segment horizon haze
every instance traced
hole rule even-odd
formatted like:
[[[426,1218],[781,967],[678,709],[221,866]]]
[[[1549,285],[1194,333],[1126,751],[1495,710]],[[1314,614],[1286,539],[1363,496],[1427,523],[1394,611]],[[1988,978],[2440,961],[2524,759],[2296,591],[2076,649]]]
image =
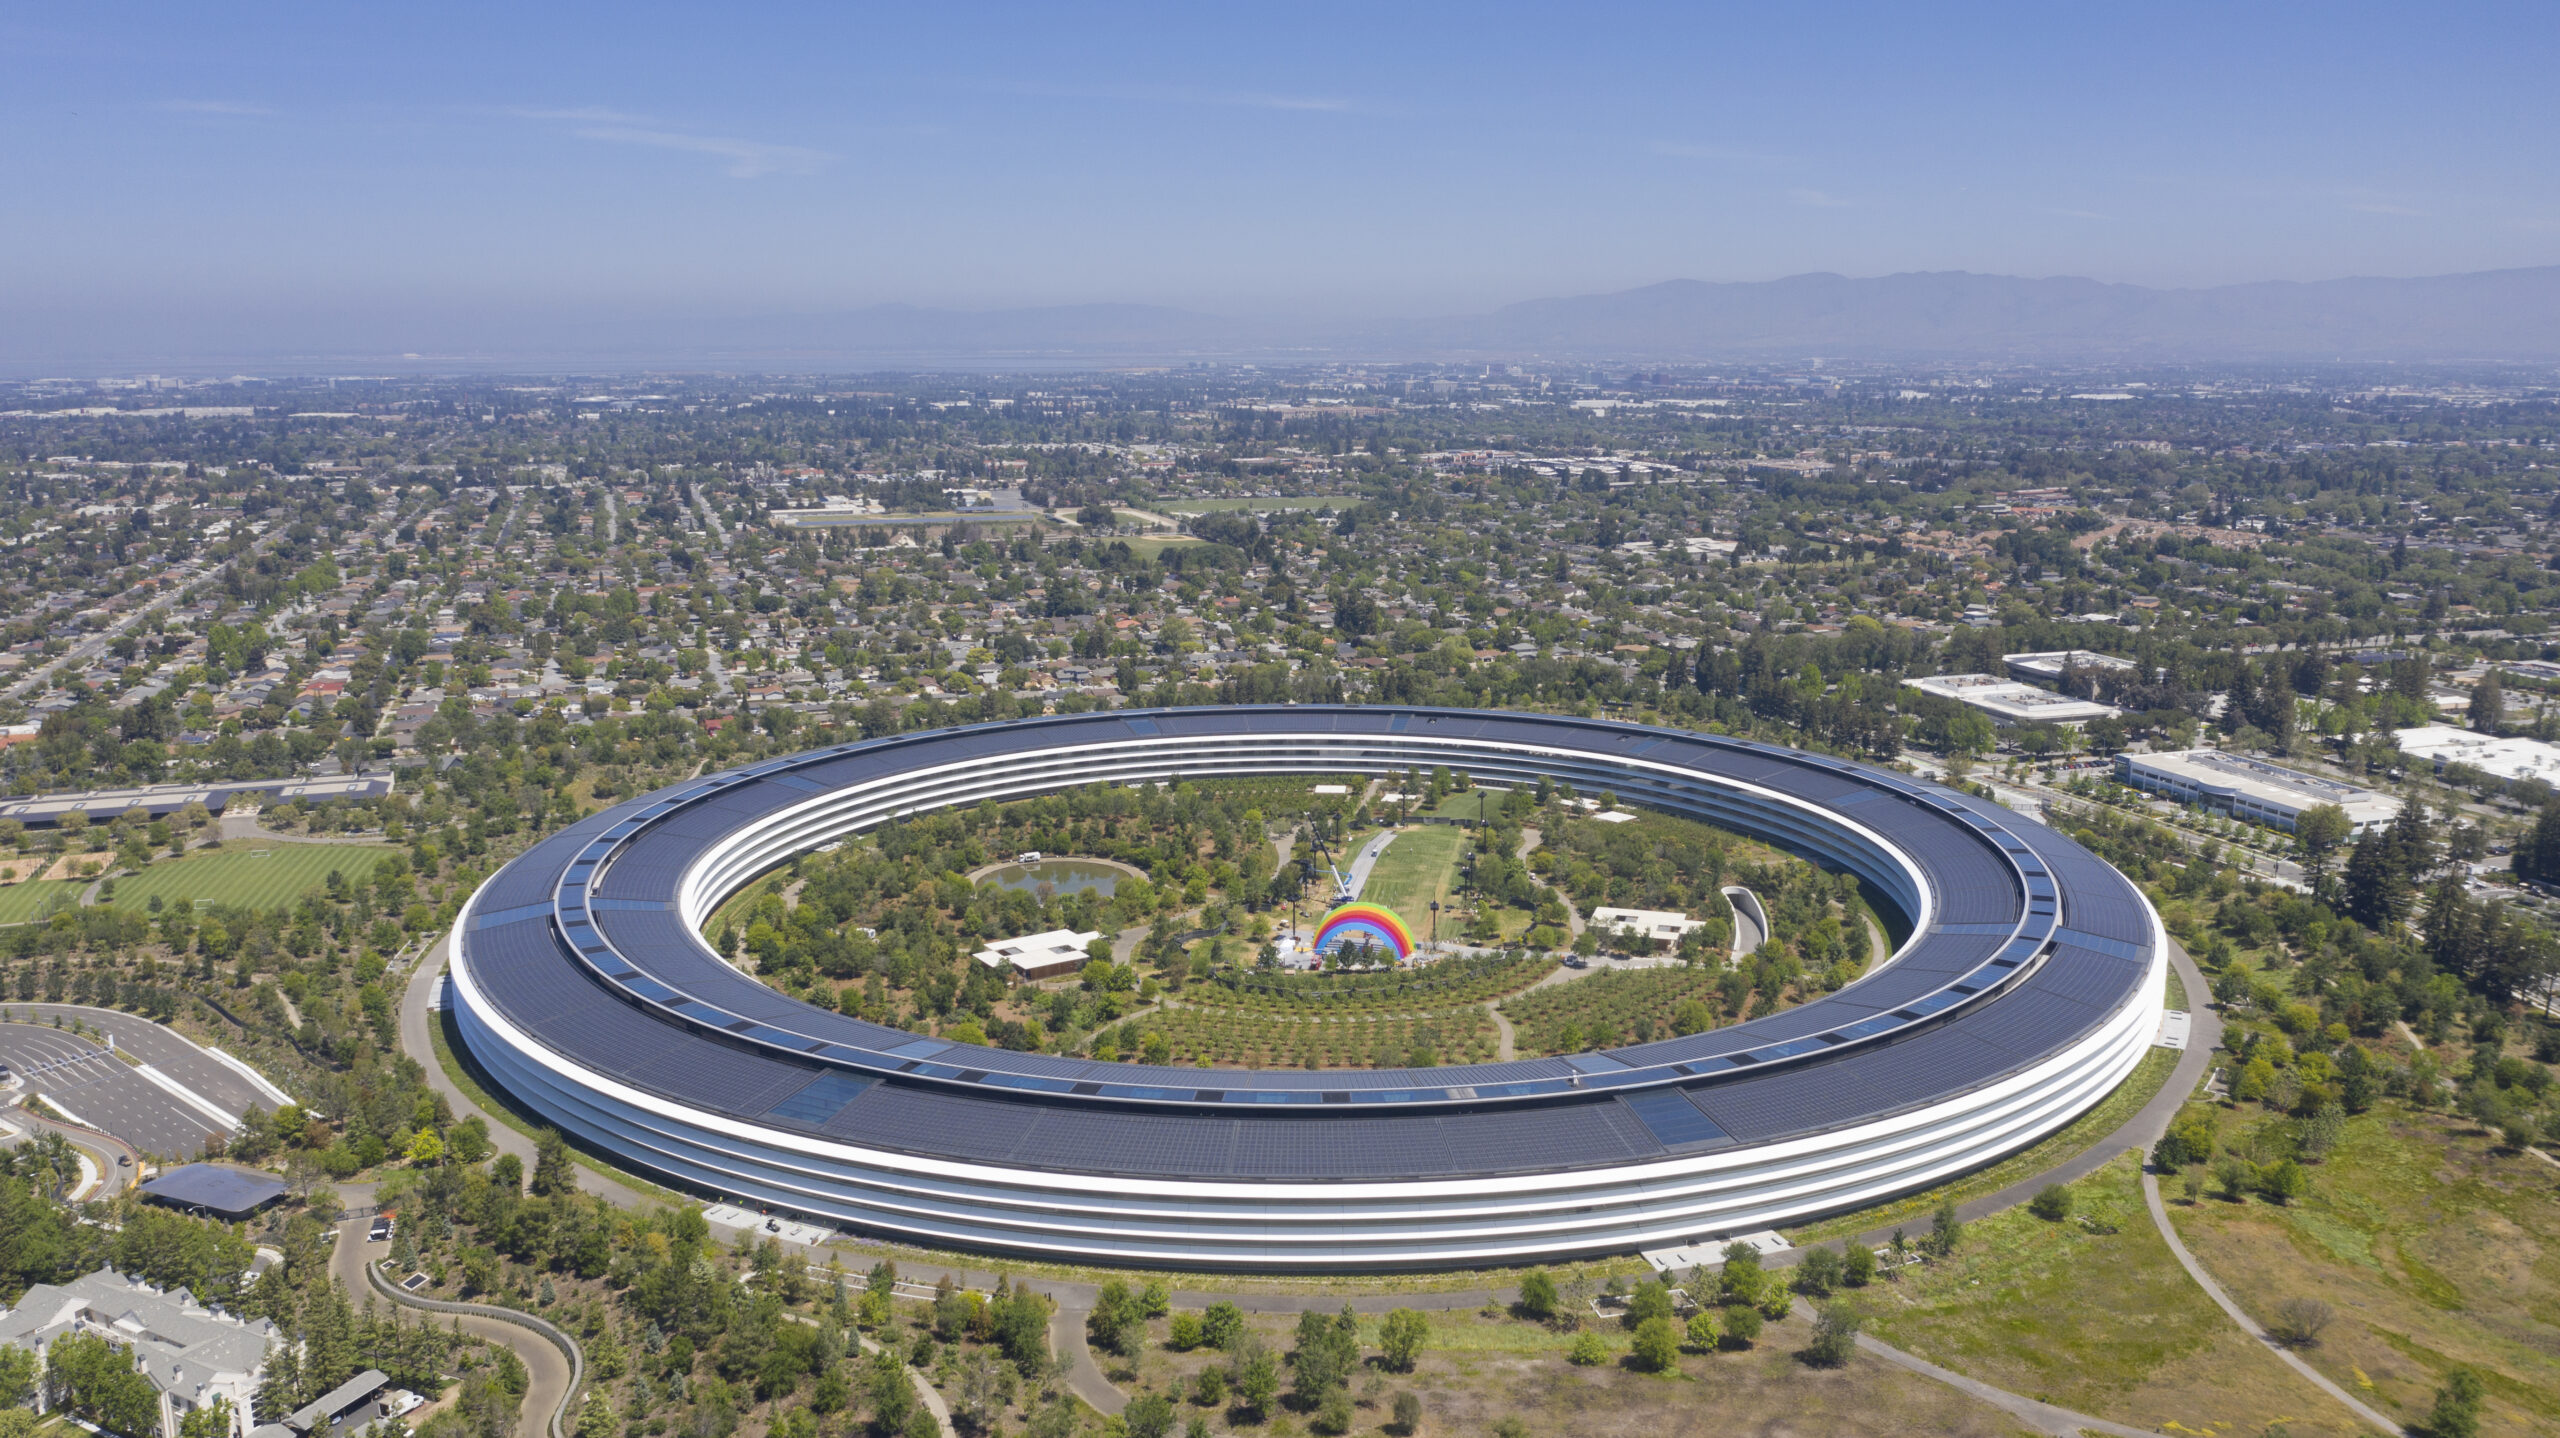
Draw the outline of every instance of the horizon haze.
[[[890,9],[772,6],[714,22],[679,7],[457,7],[428,15],[146,5],[0,21],[20,78],[0,106],[16,137],[5,171],[22,220],[0,237],[0,367],[20,374],[95,366],[680,363],[808,355],[980,364],[1035,357],[1617,353],[1718,358],[1810,347],[1886,355],[2539,358],[2552,353],[2547,266],[2560,262],[2560,115],[2544,83],[2560,26],[2546,7],[2465,6],[2415,27],[2380,5],[2323,10],[2321,24],[2192,4],[2125,15],[1988,6],[1925,15],[1868,3],[1783,15],[1617,4],[1560,21],[1533,7],[1312,8],[1288,24],[1170,7]]]

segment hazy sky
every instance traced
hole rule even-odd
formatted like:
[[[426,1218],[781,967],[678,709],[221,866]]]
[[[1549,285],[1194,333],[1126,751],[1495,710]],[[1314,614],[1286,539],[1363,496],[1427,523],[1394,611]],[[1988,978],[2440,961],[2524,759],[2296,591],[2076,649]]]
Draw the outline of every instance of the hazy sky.
[[[746,312],[900,301],[971,306],[1137,299],[1236,314],[1432,314],[1659,281],[1951,269],[2177,284],[2483,269],[2560,261],[2560,5],[2253,5],[1343,6],[569,5],[564,4],[13,5],[2,19],[0,314],[122,326],[160,315],[531,316]]]

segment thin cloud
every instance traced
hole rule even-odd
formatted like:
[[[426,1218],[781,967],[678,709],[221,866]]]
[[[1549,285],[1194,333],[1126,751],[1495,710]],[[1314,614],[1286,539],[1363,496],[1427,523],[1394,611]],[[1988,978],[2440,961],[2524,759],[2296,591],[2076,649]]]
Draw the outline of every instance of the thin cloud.
[[[1795,204],[1821,208],[1843,208],[1853,206],[1855,202],[1812,188],[1794,188],[1787,191],[1787,198]]]
[[[2059,208],[2046,211],[2057,216],[2093,221],[2113,223],[2118,221],[2119,217],[2101,212],[2084,209]]]
[[[1350,99],[1334,96],[1281,94],[1255,91],[1228,91],[1149,87],[1078,87],[1006,82],[986,88],[1034,97],[1160,104],[1191,105],[1327,114],[1368,112],[1372,107]]]
[[[770,175],[814,173],[836,157],[827,152],[807,147],[688,132],[666,128],[647,117],[600,107],[513,107],[501,112],[514,118],[538,122],[569,124],[574,137],[601,143],[621,144],[710,157],[726,162],[726,173],[734,179],[752,179]]]
[[[1651,153],[1664,157],[1702,160],[1744,165],[1775,165],[1792,163],[1795,157],[1749,148],[1718,144],[1657,141],[1650,146]]]
[[[245,117],[264,117],[276,114],[271,106],[249,102],[218,100],[170,100],[161,102],[156,108],[177,113]]]
[[[595,124],[644,126],[651,123],[646,117],[599,107],[541,108],[518,107],[506,109],[503,113],[519,119]]]
[[[814,172],[834,157],[825,152],[804,147],[624,126],[586,126],[573,131],[580,138],[602,142],[628,144],[720,158],[728,162],[726,173],[734,178],[749,179],[779,173],[805,174]]]

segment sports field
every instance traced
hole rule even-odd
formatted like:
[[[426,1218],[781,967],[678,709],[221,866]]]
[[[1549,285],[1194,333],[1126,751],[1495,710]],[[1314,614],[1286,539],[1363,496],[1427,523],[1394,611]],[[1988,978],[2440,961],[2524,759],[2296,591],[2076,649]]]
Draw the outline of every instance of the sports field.
[[[18,883],[0,886],[0,924],[14,924],[32,921],[43,914],[49,901],[60,895],[65,902],[74,902],[85,883],[73,881],[40,881]]]
[[[198,904],[217,903],[271,909],[289,905],[307,891],[324,888],[329,871],[340,870],[351,884],[365,881],[380,856],[391,851],[383,846],[236,841],[223,848],[155,862],[140,873],[118,880],[113,903],[120,908],[143,909],[155,895],[166,901],[185,898]]]

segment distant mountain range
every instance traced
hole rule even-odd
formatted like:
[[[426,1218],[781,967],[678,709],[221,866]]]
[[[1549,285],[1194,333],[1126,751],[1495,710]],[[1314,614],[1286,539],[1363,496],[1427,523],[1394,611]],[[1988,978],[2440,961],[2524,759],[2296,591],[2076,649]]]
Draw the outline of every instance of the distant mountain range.
[[[2272,359],[2512,359],[2560,357],[2560,266],[2411,279],[2358,278],[2308,283],[2259,283],[2199,289],[2156,289],[2075,278],[2028,279],[1957,272],[1909,273],[1865,280],[1815,273],[1757,284],[1674,281],[1619,293],[1527,302],[1429,331],[1440,345],[1453,348],[1694,359],[1816,353],[1892,358],[1946,357]]]
[[[887,305],[844,311],[689,319],[642,316],[579,325],[450,313],[425,323],[261,319],[229,324],[97,326],[71,323],[12,325],[0,314],[0,368],[58,374],[77,364],[350,367],[449,371],[686,368],[807,372],[910,368],[1044,368],[1209,361],[1405,360],[1776,361],[1816,356],[1886,360],[2560,361],[2560,265],[2420,278],[2360,278],[2169,290],[2067,277],[2035,279],[1956,272],[1907,273],[1867,279],[1813,273],[1765,282],[1670,281],[1622,292],[1527,301],[1479,315],[1337,324],[1236,319],[1146,304],[1102,304],[972,311]],[[380,342],[347,340],[378,329]]]
[[[2560,266],[2408,279],[2366,278],[2168,290],[2074,278],[2035,279],[1956,272],[1911,273],[1863,279],[1823,273],[1741,284],[1677,280],[1616,293],[1525,301],[1482,315],[1330,326],[1244,321],[1153,305],[1096,305],[979,311],[883,306],[844,312],[695,323],[683,334],[647,324],[616,325],[604,349],[791,367],[1271,359],[1576,359],[1704,361],[1830,356],[1884,359],[2560,360]]]

